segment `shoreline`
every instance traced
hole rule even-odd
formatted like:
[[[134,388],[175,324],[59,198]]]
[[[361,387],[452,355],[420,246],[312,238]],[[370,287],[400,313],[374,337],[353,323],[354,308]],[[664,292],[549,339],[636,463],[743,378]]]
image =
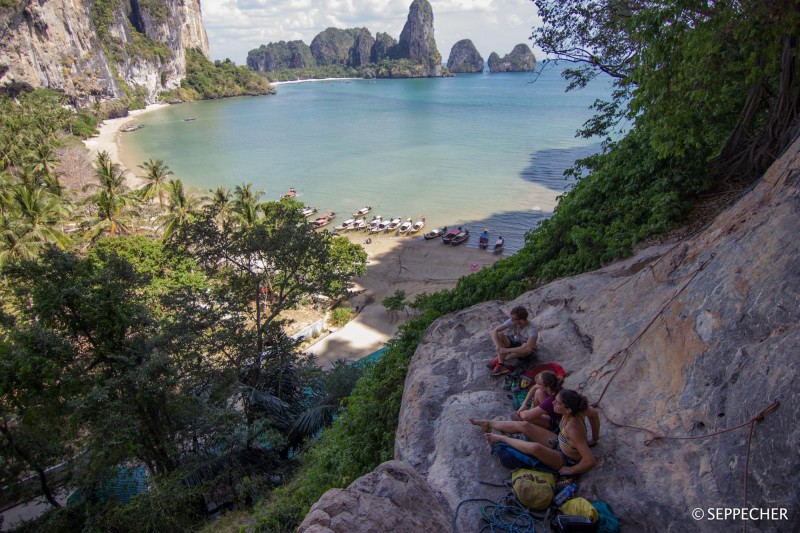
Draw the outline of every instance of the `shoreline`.
[[[120,165],[125,172],[126,184],[132,189],[139,188],[144,185],[144,180],[135,175],[133,168],[123,162],[119,142],[119,137],[122,133],[121,129],[141,115],[169,106],[171,104],[150,104],[144,109],[130,111],[127,116],[113,119],[104,120],[98,128],[98,135],[84,140],[84,144],[91,154],[93,159],[99,152],[106,151],[110,156],[112,161]]]
[[[347,77],[345,78],[312,78],[306,79],[292,80],[273,82],[268,82],[273,86],[302,83],[313,82],[337,81],[352,80],[363,80],[364,78]]]
[[[371,244],[365,244],[365,234],[346,234],[351,242],[362,245],[367,254],[368,269],[365,275],[354,280],[361,291],[346,303],[360,310],[349,323],[321,339],[306,350],[317,357],[317,364],[325,369],[338,359],[355,361],[369,355],[383,347],[406,319],[403,313],[391,318],[381,302],[399,289],[406,291],[406,299],[411,301],[422,292],[430,293],[453,287],[461,277],[487,267],[506,255],[494,255],[489,251],[463,246],[452,247],[443,245],[440,240],[426,241],[420,236],[412,238],[384,236],[372,237]],[[133,169],[122,160],[119,142],[122,128],[142,114],[160,109],[171,104],[151,104],[144,109],[130,112],[128,116],[104,121],[100,126],[98,135],[83,142],[93,155],[106,150],[113,161],[124,169],[128,186],[134,189],[144,185],[144,180],[134,174]],[[299,83],[331,80],[316,79],[282,83]]]
[[[328,368],[338,359],[356,361],[377,351],[396,333],[399,326],[407,320],[406,314],[401,312],[397,317],[391,317],[381,303],[383,299],[393,295],[396,290],[405,290],[407,301],[412,301],[420,293],[431,293],[454,287],[460,278],[490,266],[496,261],[504,257],[485,250],[460,246],[453,247],[444,245],[439,239],[427,241],[423,238],[385,237],[372,238],[371,244],[364,245],[365,235],[344,235],[352,242],[362,245],[367,254],[367,274],[354,280],[359,292],[343,305],[360,308],[355,317],[343,327],[334,331],[307,348],[306,352],[316,356],[318,366]],[[415,313],[411,310],[408,317],[413,317]]]

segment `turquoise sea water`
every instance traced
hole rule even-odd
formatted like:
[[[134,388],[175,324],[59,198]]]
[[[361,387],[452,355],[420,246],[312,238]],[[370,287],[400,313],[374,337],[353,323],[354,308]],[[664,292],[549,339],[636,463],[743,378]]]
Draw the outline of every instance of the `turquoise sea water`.
[[[299,200],[322,211],[334,210],[338,224],[361,206],[372,205],[374,215],[427,218],[426,231],[437,226],[466,225],[473,233],[468,245],[477,246],[479,233],[488,226],[492,241],[501,234],[506,240],[506,254],[522,246],[524,234],[553,211],[556,196],[570,185],[561,174],[574,160],[600,150],[597,142],[576,138],[575,132],[591,114],[587,106],[609,94],[609,83],[598,81],[581,91],[564,93],[566,83],[555,70],[544,72],[533,84],[530,73],[460,75],[452,78],[397,80],[346,80],[280,85],[276,96],[248,97],[170,106],[139,117],[145,128],[122,136],[121,155],[131,169],[148,158],[163,159],[186,185],[200,189],[229,188],[246,182],[266,191],[263,199],[275,199],[294,186]]]

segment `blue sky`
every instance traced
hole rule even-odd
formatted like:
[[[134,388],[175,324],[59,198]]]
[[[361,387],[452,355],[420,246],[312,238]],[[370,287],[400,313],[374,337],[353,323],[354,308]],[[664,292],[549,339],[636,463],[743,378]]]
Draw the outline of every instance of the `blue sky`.
[[[201,0],[203,19],[209,38],[212,60],[229,58],[239,64],[245,64],[248,51],[263,44],[285,40],[302,40],[308,44],[320,32],[329,27],[345,28],[366,27],[371,33],[384,32],[398,38],[407,17],[412,0]],[[485,60],[492,51],[502,55],[509,53],[516,44],[526,43],[537,20],[535,6],[530,0],[429,0],[433,9],[436,42],[445,63],[453,43],[465,38],[471,39]],[[534,49],[538,60],[541,54]]]

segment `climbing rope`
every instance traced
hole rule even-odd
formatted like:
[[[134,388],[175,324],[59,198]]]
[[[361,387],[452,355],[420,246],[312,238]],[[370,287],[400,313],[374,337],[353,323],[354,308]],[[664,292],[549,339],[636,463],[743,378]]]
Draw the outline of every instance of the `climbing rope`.
[[[603,366],[610,364],[620,355],[624,353],[623,359],[613,372],[610,378],[603,389],[599,397],[593,406],[597,407],[607,391],[611,383],[624,365],[630,354],[630,349],[650,328],[655,322],[681,293],[688,287],[699,273],[714,259],[715,255],[713,253],[704,261],[691,273],[688,281],[671,297],[667,301],[632,341],[625,347],[611,355]],[[578,390],[583,390],[587,385],[589,379],[599,375],[599,368],[590,373],[586,380],[578,384]]]
[[[661,435],[652,430],[645,428],[617,422],[612,419],[604,412],[606,419],[612,424],[618,427],[627,428],[646,432],[650,434],[651,438],[644,441],[644,445],[648,446],[656,441],[663,440],[690,440],[705,439],[748,426],[749,430],[745,456],[743,506],[745,509],[748,505],[747,499],[748,491],[749,462],[752,438],[755,430],[756,423],[764,420],[765,416],[775,411],[780,405],[779,399],[776,399],[759,412],[743,423],[703,435],[678,437]],[[744,531],[747,532],[747,524],[745,520],[744,527]]]
[[[461,506],[468,503],[483,502],[490,504],[481,507],[482,520],[486,522],[478,532],[482,533],[486,532],[525,533],[545,533],[547,529],[545,524],[549,514],[549,510],[541,517],[535,516],[542,513],[534,513],[519,502],[511,492],[496,502],[485,498],[466,499],[460,502],[456,509],[452,522],[452,533],[457,533],[457,518]]]

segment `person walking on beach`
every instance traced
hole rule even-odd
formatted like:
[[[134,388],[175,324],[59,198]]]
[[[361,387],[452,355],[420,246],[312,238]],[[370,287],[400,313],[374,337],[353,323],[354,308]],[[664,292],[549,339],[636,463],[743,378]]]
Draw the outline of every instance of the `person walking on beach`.
[[[510,367],[514,364],[509,362],[535,354],[538,337],[538,330],[534,324],[528,320],[528,312],[523,306],[517,306],[510,311],[510,318],[492,330],[490,335],[497,354],[497,359],[493,369],[493,375],[499,375],[510,372]]]

